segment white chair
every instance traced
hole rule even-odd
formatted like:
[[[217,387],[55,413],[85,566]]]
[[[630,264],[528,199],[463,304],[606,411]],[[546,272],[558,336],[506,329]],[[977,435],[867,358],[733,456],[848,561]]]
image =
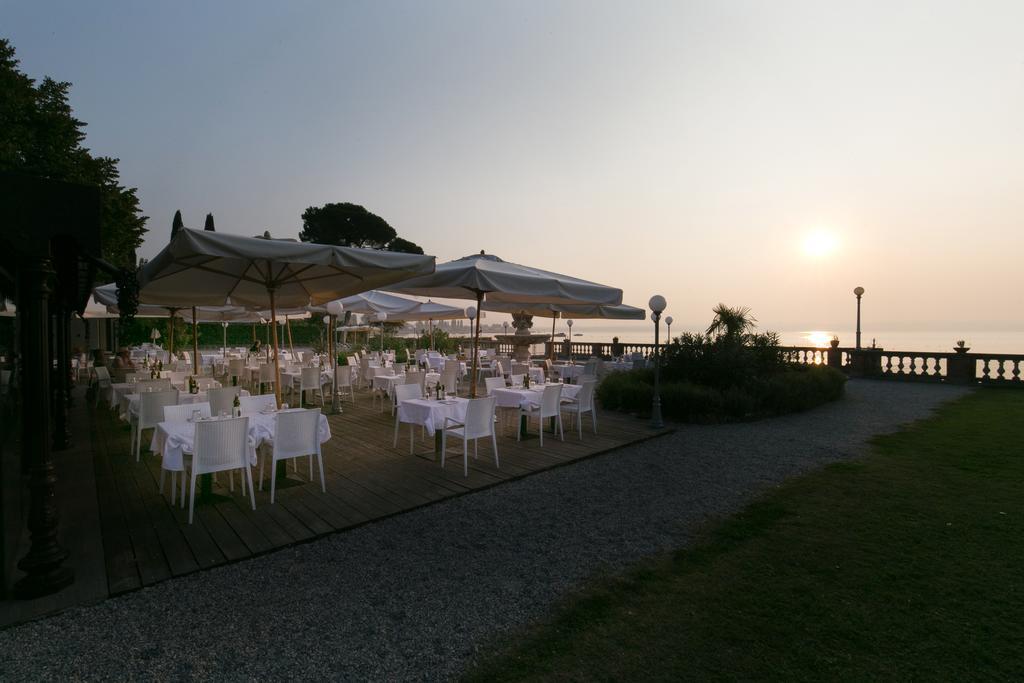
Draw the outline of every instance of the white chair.
[[[156,391],[166,391],[172,389],[171,380],[166,378],[162,378],[160,379],[150,379],[138,381],[136,383],[136,392],[141,394]]]
[[[140,460],[142,432],[147,429],[154,428],[163,420],[165,406],[177,405],[179,392],[175,388],[170,390],[142,393],[139,398],[138,414],[131,417],[132,435],[132,453],[135,457],[136,461]]]
[[[239,358],[235,359],[230,359],[228,363],[227,381],[231,383],[233,379],[235,383],[246,383],[249,374],[246,368],[244,359]]]
[[[422,398],[422,393],[420,387],[417,383],[397,385],[395,388],[394,399],[396,407],[403,401]],[[394,436],[393,447],[397,448],[400,421],[399,416],[400,411],[396,410],[395,415]],[[410,443],[410,455],[413,455],[414,441],[414,425],[410,423],[410,429],[409,433]]]
[[[496,398],[492,396],[470,400],[467,409],[465,420],[461,423],[447,416],[442,431],[441,465],[444,469],[447,446],[447,438],[449,434],[457,438],[461,438],[463,443],[464,476],[468,476],[468,442],[471,438],[474,442],[474,458],[478,457],[478,438],[491,436],[496,466],[500,468],[496,438],[494,413]]]
[[[458,375],[459,367],[457,363],[454,367],[446,364],[439,383],[444,386],[446,393],[457,393],[458,387]]]
[[[420,396],[423,396],[425,391],[425,385],[426,373],[419,371],[407,371],[405,377],[405,384],[418,384],[420,388]]]
[[[561,410],[575,415],[575,422],[580,439],[582,439],[582,415],[587,412],[591,413],[593,432],[597,434],[596,425],[596,411],[594,408],[594,393],[597,382],[593,378],[582,381],[580,390],[574,398],[561,399]]]
[[[191,472],[189,516],[189,524],[193,523],[197,476],[224,471],[242,470],[247,481],[253,510],[255,510],[255,498],[252,484],[249,455],[248,439],[249,417],[242,417],[200,422],[196,423]]]
[[[163,422],[186,422],[191,419],[195,411],[199,411],[199,417],[211,417],[210,404],[205,403],[169,405],[163,407]],[[176,475],[180,471],[182,475],[181,480],[181,503],[183,508],[186,495],[185,482],[185,473],[192,455],[182,454],[185,465],[182,470],[168,470],[164,468],[162,459],[158,491],[162,494],[166,471],[171,472],[170,489],[170,502],[173,507],[175,503],[176,491]]]
[[[207,391],[211,389],[221,387],[220,383],[210,377],[203,377],[195,379],[199,391]]]
[[[275,394],[265,394],[267,395],[249,396],[244,396],[240,397],[240,411],[243,416],[260,413],[266,410],[273,410],[277,407]]]
[[[370,385],[372,391],[371,396],[374,404],[379,396],[381,403],[381,412],[384,412],[384,398],[386,394],[385,384],[375,383],[371,378]],[[393,373],[390,368],[382,367],[370,367],[368,371],[370,377],[374,378],[378,376],[389,376]]]
[[[299,392],[299,404],[300,408],[304,404],[306,391],[314,391],[314,397],[319,391],[320,399],[320,404],[324,406],[324,398],[322,386],[320,382],[321,378],[321,372],[319,368],[315,367],[303,367],[301,370]]]
[[[531,405],[527,408],[520,408],[520,418],[525,417],[528,425],[530,417],[535,416],[539,417],[539,426],[540,444],[543,448],[543,436],[544,430],[543,419],[551,417],[556,418],[561,441],[565,441],[561,415],[560,402],[563,386],[559,384],[545,386],[541,399],[541,404],[537,407]],[[517,430],[517,440],[521,439],[521,430]]]
[[[368,356],[363,356],[360,360],[359,380],[362,388],[366,388],[372,386],[372,380],[373,374],[371,371],[370,360]]]
[[[101,395],[104,390],[110,390],[111,386],[111,379],[108,368],[102,366],[93,368],[94,377],[96,382],[95,405],[98,405]]]
[[[260,465],[259,482],[262,491],[264,470],[268,451],[270,456],[271,491],[270,502],[274,504],[276,487],[275,466],[278,461],[306,456],[310,456],[310,480],[314,479],[312,460],[315,455],[318,462],[323,492],[326,492],[323,463],[319,435],[320,409],[298,409],[277,413],[274,437],[268,448],[264,450]]]
[[[598,374],[599,364],[599,359],[595,358],[590,358],[585,364],[582,377],[585,378],[591,378],[596,379]]]
[[[274,386],[276,383],[276,378],[274,366],[272,363],[267,363],[259,366],[259,383],[261,384],[262,390],[274,390]]]
[[[524,386],[524,382],[525,374],[511,374],[509,377],[510,386],[516,388],[520,388]]]
[[[506,388],[506,384],[504,378],[500,377],[489,377],[485,379],[485,396],[490,396],[492,391],[495,389],[502,389]]]
[[[345,391],[350,397],[353,404],[355,402],[354,389],[352,377],[353,365],[344,365],[335,368],[335,388],[338,393],[343,396]],[[349,360],[352,360],[350,356]]]
[[[231,387],[215,388],[209,389],[207,393],[212,415],[218,416],[223,415],[227,416],[231,415],[234,403],[234,398],[240,395],[241,387],[237,386],[229,386]]]
[[[211,417],[211,404],[207,402],[200,403],[167,405],[163,406],[163,421],[168,422],[185,422],[192,418],[195,412],[199,411],[199,417],[203,417],[207,418]]]

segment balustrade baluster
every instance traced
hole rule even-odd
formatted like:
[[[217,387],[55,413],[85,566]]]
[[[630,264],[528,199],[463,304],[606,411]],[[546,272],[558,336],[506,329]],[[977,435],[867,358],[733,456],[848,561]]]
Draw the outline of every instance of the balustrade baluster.
[[[991,380],[989,364],[990,359],[986,358],[983,361],[982,376],[984,380]]]
[[[1020,369],[1019,365],[1020,361],[1014,359],[1013,364],[1012,377],[1012,381],[1020,381]]]

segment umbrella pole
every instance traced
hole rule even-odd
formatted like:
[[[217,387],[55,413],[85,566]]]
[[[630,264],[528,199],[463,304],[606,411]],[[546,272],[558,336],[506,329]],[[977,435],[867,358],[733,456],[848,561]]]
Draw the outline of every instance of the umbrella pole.
[[[227,325],[222,323],[223,336],[222,359],[223,363],[225,367],[227,366],[226,343],[226,335]]]
[[[271,310],[271,326],[270,333],[272,337],[272,343],[274,358],[274,371],[275,373],[274,380],[276,404],[279,408],[281,404],[281,394],[277,329],[276,308],[274,293],[274,288],[268,288]],[[284,463],[281,460],[279,464]]]
[[[429,320],[430,330],[430,350],[433,351],[434,349],[434,334],[433,323],[432,319]]]
[[[482,316],[482,310],[483,292],[477,292],[477,310],[475,330],[474,334],[473,353],[472,371],[471,375],[470,398],[476,398],[477,375],[479,348],[480,320]]]
[[[168,345],[168,351],[170,355],[168,357],[169,361],[174,352],[174,320],[176,309],[170,309],[170,315],[168,321],[169,326]]]
[[[290,326],[290,318],[286,317],[286,324],[288,339],[290,354],[292,357],[294,363],[294,356],[295,358],[293,343],[292,332]]]
[[[192,321],[193,343],[193,360],[194,374],[198,377],[201,373],[200,364],[200,360],[198,352],[198,341],[197,322],[196,318],[197,314],[196,307],[192,306]]]
[[[330,366],[332,369],[332,393],[331,414],[336,414],[340,411],[338,410],[337,377],[337,357],[335,333],[336,316],[329,314],[329,321],[330,333],[329,346],[331,355]]]
[[[552,331],[550,340],[549,351],[549,355],[552,362],[554,362],[555,352],[554,354],[555,344],[555,328],[556,318],[554,315],[552,318]]]

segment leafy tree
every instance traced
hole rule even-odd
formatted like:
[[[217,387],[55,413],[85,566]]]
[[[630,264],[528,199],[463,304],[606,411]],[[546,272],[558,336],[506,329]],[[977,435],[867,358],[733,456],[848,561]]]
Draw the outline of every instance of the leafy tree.
[[[215,232],[214,219],[212,213],[208,213],[205,220],[204,229],[206,231]]]
[[[384,219],[361,206],[347,203],[328,203],[321,207],[309,207],[302,213],[303,227],[299,235],[302,241],[326,244],[423,254],[422,248],[412,242],[399,237],[395,229]]]
[[[68,100],[71,83],[55,81],[47,76],[38,84],[19,70],[14,48],[7,39],[0,39],[0,170],[95,186],[100,190],[100,212],[103,250],[106,260],[121,267],[132,268],[135,263],[135,251],[141,244],[147,218],[141,215],[136,189],[121,186],[116,158],[94,156],[83,145],[85,123],[75,118]]]
[[[386,249],[390,251],[414,254],[424,254],[424,250],[418,245],[410,241],[400,237],[396,237],[387,245]]]
[[[750,307],[730,307],[720,302],[713,310],[715,317],[706,332],[707,335],[734,341],[741,341],[755,329],[757,320],[751,314]]]

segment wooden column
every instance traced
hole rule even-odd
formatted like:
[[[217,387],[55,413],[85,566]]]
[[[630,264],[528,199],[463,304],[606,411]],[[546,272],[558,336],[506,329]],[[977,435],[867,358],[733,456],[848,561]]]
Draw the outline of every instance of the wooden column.
[[[56,477],[50,451],[50,373],[48,301],[53,273],[48,253],[43,253],[22,264],[19,273],[19,314],[21,318],[20,343],[23,361],[21,386],[23,406],[22,445],[28,464],[30,498],[28,524],[31,538],[29,551],[18,563],[18,568],[27,574],[15,584],[14,591],[19,597],[30,598],[53,593],[72,583],[74,579],[73,569],[62,566],[69,554],[58,542],[58,516],[54,500]]]

